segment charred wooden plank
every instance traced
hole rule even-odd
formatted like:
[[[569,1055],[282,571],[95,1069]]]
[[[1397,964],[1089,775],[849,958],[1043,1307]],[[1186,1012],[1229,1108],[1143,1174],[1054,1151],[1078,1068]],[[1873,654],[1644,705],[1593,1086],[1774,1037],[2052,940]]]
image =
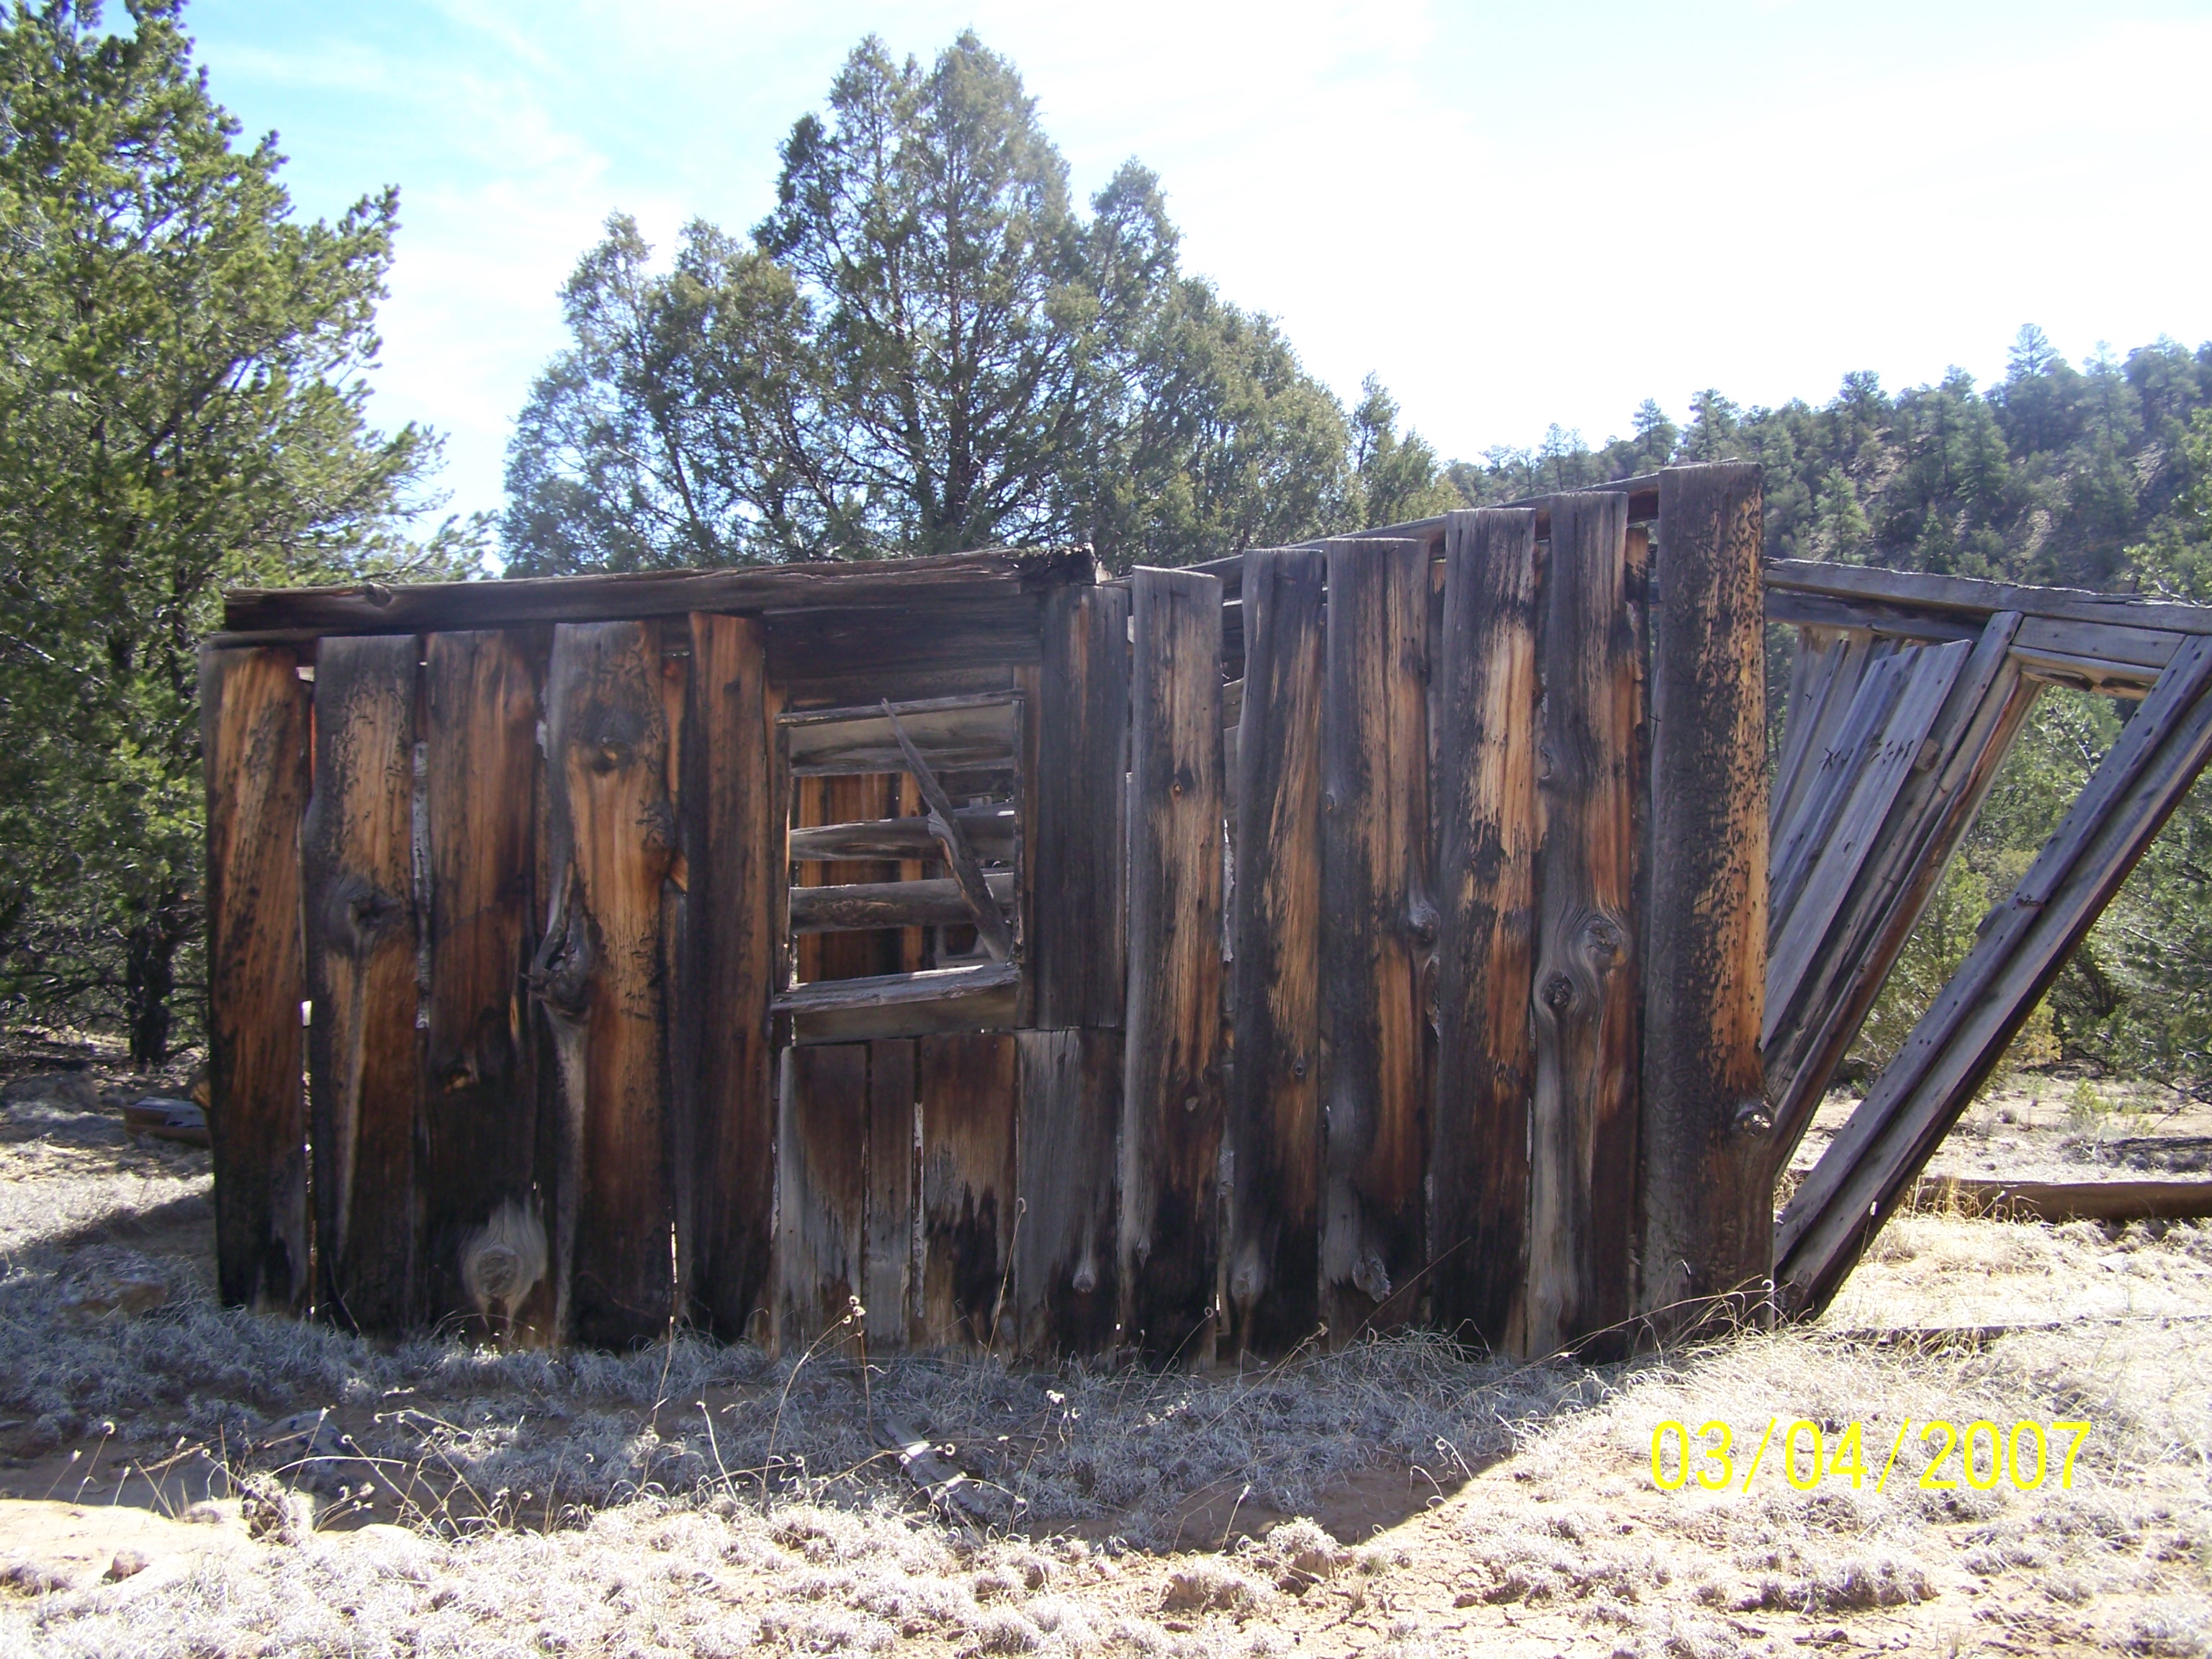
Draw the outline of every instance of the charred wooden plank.
[[[416,1296],[416,1139],[422,1057],[416,1030],[418,950],[414,822],[417,646],[411,635],[325,640],[319,655],[316,682],[314,787],[301,840],[309,994],[313,1005],[308,1051],[317,1239],[324,1297],[339,1319],[367,1331],[393,1332],[410,1327],[421,1311]]]
[[[1321,848],[1320,999],[1322,1044],[1320,1310],[1333,1345],[1347,1344],[1364,1330],[1405,1325],[1419,1311],[1413,1297],[1425,1255],[1423,1182],[1429,1140],[1424,970],[1436,940],[1437,912],[1428,891],[1428,550],[1419,540],[1342,540],[1328,543]]]
[[[272,1311],[301,1312],[312,1297],[301,1006],[307,993],[301,932],[300,831],[309,794],[309,707],[294,651],[272,648],[202,652],[199,687],[207,798],[209,1048],[218,1287],[226,1304]]]
[[[903,1348],[918,1332],[921,1232],[916,1200],[921,1133],[915,1043],[907,1040],[886,1040],[869,1044],[867,1181],[862,1249],[862,1322],[872,1348]]]
[[[1124,1337],[1157,1361],[1210,1358],[1214,1340],[1214,1297],[1218,1257],[1218,1167],[1224,1113],[1221,1041],[1223,871],[1219,693],[1221,588],[1215,578],[1140,568],[1132,580],[1133,611],[1128,959],[1119,1272]]]
[[[1322,696],[1325,680],[1327,561],[1321,551],[1295,550],[1249,553],[1242,586],[1249,629],[1237,752],[1238,815],[1233,927],[1235,1055],[1229,1099],[1229,1139],[1233,1151],[1228,1293],[1237,1352],[1282,1354],[1310,1338],[1319,1321],[1321,1012],[1319,997],[1322,864]]]
[[[1596,493],[1553,498],[1552,542],[1537,657],[1544,697],[1541,741],[1549,771],[1540,780],[1544,824],[1540,848],[1539,939],[1534,982],[1535,1074],[1531,1137],[1528,1346],[1537,1354],[1577,1346],[1617,1348],[1615,1331],[1630,1310],[1638,1067],[1637,947],[1632,905],[1636,668],[1624,589],[1628,504],[1624,495]]]
[[[1018,1212],[1013,1284],[1020,1352],[1043,1363],[1109,1352],[1115,1345],[1115,1139],[1121,1111],[1124,1037],[1118,1030],[1060,1030],[1018,1032],[1021,1103],[1016,1138]]]
[[[1904,1207],[1912,1210],[2014,1220],[2039,1220],[2056,1224],[2078,1220],[2112,1222],[2156,1219],[2197,1219],[2212,1218],[2212,1180],[2136,1181],[2058,1183],[1924,1176],[1917,1182]]]
[[[419,1187],[422,1225],[420,1306],[431,1322],[480,1311],[462,1273],[462,1252],[503,1206],[545,1224],[536,1207],[538,1091],[525,975],[535,946],[538,917],[536,825],[540,662],[514,633],[434,633],[427,641],[423,678],[424,804],[428,870],[422,1139]],[[550,1336],[552,1284],[544,1278],[523,1297],[501,1298],[501,1327],[482,1336],[526,1328]]]
[[[1925,1163],[2212,754],[2212,639],[2199,635],[2185,642],[2014,890],[1986,920],[1967,957],[1790,1200],[1777,1228],[1777,1281],[1788,1310],[1808,1316],[1823,1308]]]
[[[1035,836],[1026,852],[1029,884],[1045,901],[1036,905],[1024,949],[1035,978],[1035,1020],[1042,1027],[1120,1027],[1126,994],[1124,758],[1128,710],[1128,592],[1123,588],[1070,588],[1047,598],[1038,701],[1030,714],[1037,736],[1032,789]]]
[[[789,1048],[781,1056],[777,1158],[777,1228],[771,1337],[777,1352],[793,1357],[830,1338],[841,1346],[861,1329],[856,1315],[864,1280],[867,1153],[870,1143],[869,1045],[854,1043]]]
[[[668,793],[670,736],[660,693],[659,643],[643,623],[602,623],[556,629],[547,685],[547,764],[550,776],[551,916],[532,975],[553,1029],[560,1079],[563,1149],[556,1188],[556,1322],[564,1334],[589,1343],[616,1346],[665,1333],[674,1310],[671,1251],[673,1202],[666,1121],[663,887],[678,847],[678,828]]]
[[[1771,1260],[1771,1194],[1760,1054],[1768,842],[1765,794],[1760,472],[1755,463],[1666,470],[1661,474],[1660,576],[1667,602],[1650,612],[1650,882],[1642,953],[1639,1312],[1662,1340],[1696,1324],[1717,1305],[1742,1310],[1767,1277]]]
[[[921,1143],[920,1199],[921,1246],[920,1340],[932,1346],[963,1345],[988,1349],[996,1343],[1002,1304],[1010,1290],[1016,1217],[1016,1125],[1020,1087],[1018,1046],[1011,1033],[969,1033],[920,1039],[916,1067]]]
[[[771,769],[772,729],[761,625],[750,619],[700,614],[690,617],[690,705],[683,727],[680,825],[689,875],[689,947],[677,1018],[696,1034],[693,1151],[700,1177],[691,1207],[692,1297],[708,1328],[729,1341],[750,1335],[766,1302],[773,1240],[775,1103],[769,1011],[776,955],[776,896],[785,878]]]
[[[1534,969],[1537,817],[1534,514],[1528,509],[1495,509],[1451,514],[1439,648],[1437,742],[1437,1053],[1432,1144],[1432,1304],[1437,1326],[1508,1353],[1524,1348],[1529,1128],[1534,1067],[1530,1002]]]
[[[283,589],[231,589],[225,593],[225,628],[235,630],[305,628],[327,633],[391,633],[679,616],[695,611],[759,612],[872,606],[904,611],[921,605],[1033,595],[1058,586],[1095,583],[1098,568],[1087,547],[1055,550],[1006,550],[903,560],[889,566],[876,562],[805,563],[707,571],[669,570],[601,575],[427,584],[362,584]]]

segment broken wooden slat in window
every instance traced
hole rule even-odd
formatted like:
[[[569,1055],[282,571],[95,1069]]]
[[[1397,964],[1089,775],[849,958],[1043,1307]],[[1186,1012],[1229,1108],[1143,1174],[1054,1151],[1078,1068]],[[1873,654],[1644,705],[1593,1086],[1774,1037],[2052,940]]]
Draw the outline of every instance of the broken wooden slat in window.
[[[951,803],[926,757],[918,749],[897,713],[886,702],[883,713],[902,757],[906,774],[916,782],[927,812],[927,823],[953,873],[952,879],[969,911],[981,942],[994,960],[1003,962],[1012,957],[1014,940],[1000,910],[999,895],[986,884],[984,874],[962,833]],[[1012,706],[1015,744],[1019,741],[1019,704]]]
[[[903,817],[793,829],[789,840],[790,858],[796,862],[890,859],[934,859],[939,842],[923,817]],[[978,859],[998,863],[1012,863],[1016,848],[1014,808],[1001,802],[955,808],[954,819]]]
[[[1017,752],[1018,698],[1012,694],[988,694],[890,705],[890,710],[930,766],[940,774],[983,769],[1004,772],[1014,768]],[[785,733],[790,767],[793,776],[860,773],[891,773],[904,769],[904,755],[881,704],[870,708],[831,708],[781,714],[779,722]]]
[[[794,887],[790,893],[790,926],[799,933],[870,930],[914,926],[937,926],[972,922],[975,915],[959,882],[950,878],[933,878],[918,881],[860,883]],[[1014,897],[1014,875],[1011,871],[981,872],[986,888],[1004,913]]]

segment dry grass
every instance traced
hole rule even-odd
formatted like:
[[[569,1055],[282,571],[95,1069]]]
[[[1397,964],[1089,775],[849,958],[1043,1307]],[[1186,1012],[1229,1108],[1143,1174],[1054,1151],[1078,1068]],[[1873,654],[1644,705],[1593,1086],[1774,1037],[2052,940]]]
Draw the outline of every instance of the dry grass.
[[[390,1346],[218,1309],[208,1290],[205,1155],[131,1146],[101,1114],[19,1105],[0,1133],[0,1453],[16,1500],[0,1508],[0,1651],[74,1655],[615,1655],[879,1652],[1219,1655],[1305,1651],[1717,1654],[1832,1645],[2197,1654],[2212,1649],[2212,1229],[2126,1233],[1912,1217],[1893,1224],[1827,1328],[1766,1333],[1610,1368],[1474,1364],[1437,1341],[1409,1337],[1249,1375],[1027,1374],[974,1362],[897,1360],[862,1376],[849,1358],[787,1364],[683,1338],[629,1356],[505,1354],[441,1340]],[[1876,1462],[1905,1419],[2093,1420],[2074,1490],[1923,1492],[1908,1480],[1798,1492],[1769,1469],[1748,1495],[1659,1491],[1649,1460],[1655,1422],[1729,1420],[1747,1444],[1770,1418],[1862,1422]],[[1023,1517],[1005,1534],[932,1510],[875,1443],[865,1409],[921,1424],[968,1470],[1018,1497]],[[1881,1340],[1900,1328],[2049,1324],[1966,1343]],[[178,1512],[112,1522],[98,1507],[121,1499]],[[136,1552],[151,1565],[109,1583],[105,1555]],[[167,1457],[167,1482],[132,1475]]]

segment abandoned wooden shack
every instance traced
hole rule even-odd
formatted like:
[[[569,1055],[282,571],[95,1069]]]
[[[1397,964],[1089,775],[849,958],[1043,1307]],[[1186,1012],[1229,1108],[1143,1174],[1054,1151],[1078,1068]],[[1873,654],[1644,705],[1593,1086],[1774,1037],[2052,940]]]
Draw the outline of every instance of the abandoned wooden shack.
[[[452,1323],[521,1340],[624,1345],[687,1322],[725,1338],[1205,1362],[1424,1323],[1512,1352],[1609,1352],[1723,1308],[1816,1312],[1914,1176],[2212,747],[2212,611],[1760,559],[1759,470],[1727,464],[1109,581],[1085,550],[463,584],[236,592],[203,657],[218,1255],[226,1298],[387,1332]],[[2056,680],[2148,697],[2080,806],[1775,1225],[1775,1182],[2039,685]],[[1769,621],[1799,630],[1770,822],[1765,672]]]

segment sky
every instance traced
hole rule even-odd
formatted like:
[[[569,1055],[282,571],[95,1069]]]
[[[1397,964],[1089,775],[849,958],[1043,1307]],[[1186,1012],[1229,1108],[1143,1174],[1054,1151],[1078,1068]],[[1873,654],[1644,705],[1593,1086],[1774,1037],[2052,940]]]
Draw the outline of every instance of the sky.
[[[1085,197],[1133,155],[1161,176],[1189,269],[1279,322],[1310,368],[1349,401],[1371,371],[1446,458],[1536,443],[1554,422],[1601,443],[1650,396],[1679,420],[1706,386],[1747,404],[1829,398],[1847,371],[1873,369],[1894,390],[1962,368],[1984,383],[2000,375],[2017,328],[2033,321],[2075,360],[2170,335],[2193,346],[2212,337],[2212,110],[2200,78],[2212,55],[2212,3],[1753,0],[1633,4],[1143,1],[1067,9],[987,0],[810,6],[742,0],[194,0],[185,15],[216,96],[254,137],[276,130],[299,211],[325,217],[386,183],[401,189],[401,222],[371,410],[381,426],[422,421],[446,434],[451,510],[498,510],[506,441],[533,378],[563,342],[558,288],[613,210],[632,213],[661,248],[695,216],[743,231],[772,204],[779,143],[866,33],[927,60],[968,26],[1017,65]]]

